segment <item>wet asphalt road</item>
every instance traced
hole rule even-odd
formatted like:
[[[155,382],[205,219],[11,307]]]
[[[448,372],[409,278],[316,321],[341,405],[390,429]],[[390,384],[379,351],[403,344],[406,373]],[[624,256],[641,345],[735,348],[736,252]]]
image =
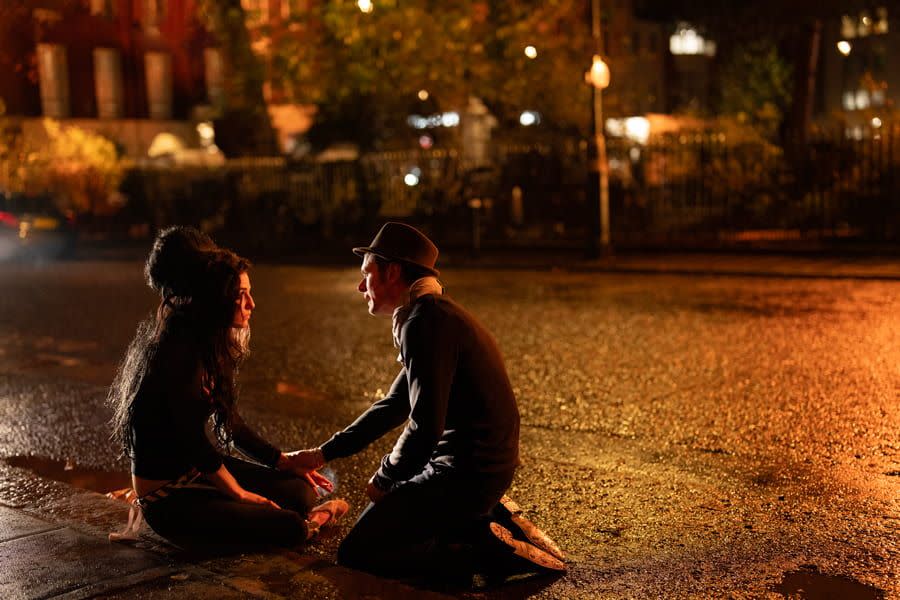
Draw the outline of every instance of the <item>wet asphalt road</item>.
[[[499,339],[521,407],[523,464],[510,494],[570,553],[570,571],[560,579],[470,595],[496,597],[778,597],[786,573],[826,574],[820,585],[848,585],[863,598],[900,593],[900,283],[880,282],[448,270],[443,277],[449,293],[482,319]],[[39,456],[107,470],[126,468],[108,440],[105,389],[139,319],[155,308],[156,299],[143,284],[139,263],[79,262],[40,266],[4,265],[0,275],[0,457]],[[253,317],[253,353],[242,374],[242,413],[269,438],[287,449],[321,443],[387,389],[397,369],[387,321],[369,316],[356,289],[358,270],[260,266],[251,273],[257,309]],[[340,491],[358,512],[363,505],[362,486],[393,439],[385,439],[360,455],[333,464]],[[335,539],[311,551],[324,560],[333,560]],[[27,491],[0,487],[0,502]]]

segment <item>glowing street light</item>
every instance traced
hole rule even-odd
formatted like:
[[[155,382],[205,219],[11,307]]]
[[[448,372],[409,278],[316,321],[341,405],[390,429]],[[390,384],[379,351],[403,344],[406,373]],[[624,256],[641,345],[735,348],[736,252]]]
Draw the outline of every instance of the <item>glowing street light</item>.
[[[426,101],[429,97],[429,93],[428,91],[424,89],[420,89],[418,92],[417,97],[422,101]]]
[[[852,49],[851,43],[845,40],[840,40],[842,41],[837,42],[837,48],[840,53],[845,56],[849,55]]]
[[[360,11],[367,14],[372,12],[374,9],[374,3],[370,0],[358,0],[357,5]]]
[[[608,66],[599,55],[594,55],[591,68],[586,75],[586,81],[592,85],[595,89],[602,90],[608,88],[610,81],[610,72]]]
[[[528,127],[540,123],[540,115],[535,111],[530,110],[526,110],[521,113],[519,119],[520,125]]]
[[[531,45],[527,45],[524,50],[524,54],[530,59],[535,59],[537,56],[537,49]]]

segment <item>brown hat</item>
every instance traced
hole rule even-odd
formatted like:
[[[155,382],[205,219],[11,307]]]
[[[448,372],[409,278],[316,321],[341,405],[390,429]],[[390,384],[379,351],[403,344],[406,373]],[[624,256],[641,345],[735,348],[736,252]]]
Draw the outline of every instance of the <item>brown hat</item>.
[[[403,223],[395,222],[387,222],[381,228],[369,246],[353,248],[353,252],[359,256],[364,256],[367,252],[388,260],[403,262],[417,266],[438,277],[439,271],[434,266],[438,256],[438,249],[430,239],[417,229]]]

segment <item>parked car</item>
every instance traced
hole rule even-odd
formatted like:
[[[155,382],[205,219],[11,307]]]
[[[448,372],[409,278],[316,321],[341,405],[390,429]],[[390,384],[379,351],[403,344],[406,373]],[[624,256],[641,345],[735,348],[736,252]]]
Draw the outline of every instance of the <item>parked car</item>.
[[[73,254],[77,235],[74,215],[67,215],[57,209],[51,197],[46,195],[30,196],[22,194],[13,194],[7,195],[0,193],[0,261],[19,258],[59,258]]]

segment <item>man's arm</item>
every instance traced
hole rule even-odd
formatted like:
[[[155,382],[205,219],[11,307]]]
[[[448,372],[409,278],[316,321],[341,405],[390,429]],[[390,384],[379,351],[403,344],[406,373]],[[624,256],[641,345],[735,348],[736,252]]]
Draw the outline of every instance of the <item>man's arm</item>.
[[[404,367],[399,373],[386,396],[373,404],[350,425],[342,431],[337,433],[320,447],[323,459],[327,461],[352,455],[360,451],[392,429],[402,424],[409,417],[409,388],[407,382],[407,371]]]
[[[396,482],[403,481],[419,473],[428,461],[444,431],[451,387],[456,369],[458,353],[458,333],[443,313],[433,311],[415,316],[408,321],[401,334],[401,351],[406,363],[409,400],[411,409],[408,422],[390,454],[384,457],[380,467],[371,480],[375,487],[383,491],[389,491]]]

